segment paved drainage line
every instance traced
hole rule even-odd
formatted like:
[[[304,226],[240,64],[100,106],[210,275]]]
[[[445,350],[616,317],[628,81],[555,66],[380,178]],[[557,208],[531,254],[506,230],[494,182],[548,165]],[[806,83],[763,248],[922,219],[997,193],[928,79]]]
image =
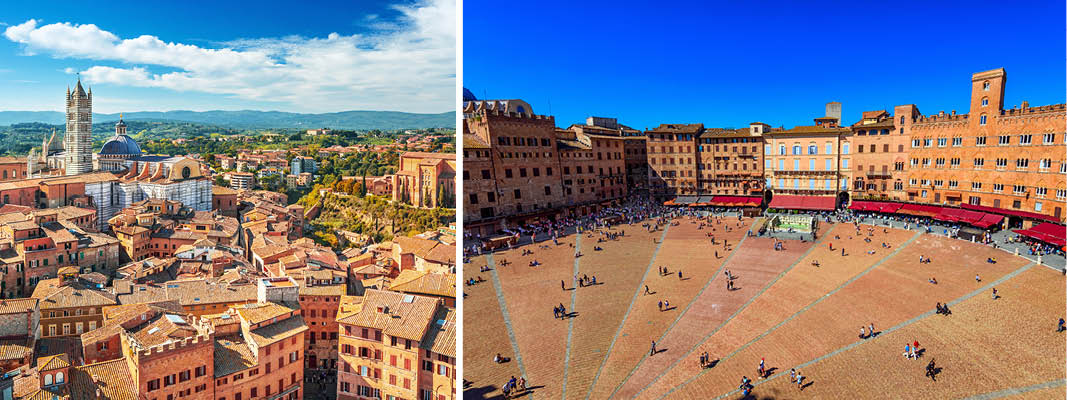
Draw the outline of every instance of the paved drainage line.
[[[874,264],[836,288],[796,312],[776,325],[722,358],[718,361],[721,363],[774,331],[814,306],[868,273],[880,265],[888,259],[894,256],[922,235],[922,232],[915,232],[913,236],[896,248],[896,249]],[[659,398],[664,398],[679,389],[689,384],[710,370],[704,370],[669,391]]]
[[[513,353],[517,362],[520,372],[521,377],[526,379],[527,377],[523,361],[511,323],[505,299],[502,292],[502,287],[497,272],[492,252],[487,257],[488,265],[491,271],[492,284],[495,290],[507,332],[513,349]],[[530,393],[531,399],[534,394]]]
[[[806,251],[793,263],[760,290],[724,321],[704,337],[696,342],[692,348],[681,357],[671,364],[633,396],[637,397],[642,393],[659,380],[662,376],[671,371],[680,363],[688,357],[700,347],[706,341],[745,309],[771,287],[780,279],[795,267],[820,245],[825,238],[829,235],[829,231],[814,242],[810,248]]]
[[[574,318],[570,318],[568,324],[568,332],[566,344],[565,361],[562,388],[562,398],[566,399],[567,379],[569,371],[569,366],[573,329]],[[574,310],[576,302],[576,296],[578,287],[577,286],[572,289],[572,294],[570,310]],[[580,254],[580,242],[581,234],[577,233],[575,236],[575,253]],[[573,271],[574,276],[578,276],[579,272],[579,261],[582,257],[575,257]],[[572,284],[577,284],[577,281]]]
[[[715,274],[712,275],[697,294],[678,315],[674,321],[670,325],[656,341],[657,343],[663,340],[671,330],[681,319],[690,308],[701,296],[704,291],[709,287],[711,283],[725,268],[727,264],[748,236],[746,233],[726,257]],[[612,392],[609,396],[609,399],[613,397],[637,370],[650,355],[645,354],[620,383]],[[754,219],[748,228],[750,232],[758,219]]]
[[[654,264],[662,244],[665,240],[666,235],[670,227],[669,223],[664,229],[659,241],[656,246],[654,252],[646,269],[645,274],[637,288],[627,309],[625,314],[620,322],[616,332],[611,341],[600,366],[599,366],[592,382],[589,387],[585,399],[588,400],[594,389],[604,366],[610,356],[614,346],[635,304],[637,299],[643,291],[644,285],[649,275],[651,268]]]

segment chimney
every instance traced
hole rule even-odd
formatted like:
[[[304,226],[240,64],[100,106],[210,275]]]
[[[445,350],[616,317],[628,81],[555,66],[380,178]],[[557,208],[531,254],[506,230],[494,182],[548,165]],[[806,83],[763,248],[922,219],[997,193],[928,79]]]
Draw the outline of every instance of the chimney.
[[[1023,101],[1022,104],[1022,108],[1025,109],[1029,108],[1029,104],[1028,101]]]
[[[956,114],[956,110],[952,110],[951,113],[952,116],[955,116]]]
[[[380,306],[377,307],[377,312],[380,313],[386,313],[386,311],[384,307]]]

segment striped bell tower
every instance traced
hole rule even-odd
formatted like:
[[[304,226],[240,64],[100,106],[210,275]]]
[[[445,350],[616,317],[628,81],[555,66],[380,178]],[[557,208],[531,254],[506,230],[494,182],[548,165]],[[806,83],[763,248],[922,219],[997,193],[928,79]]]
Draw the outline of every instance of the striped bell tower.
[[[66,134],[64,138],[64,147],[65,151],[64,166],[66,175],[76,175],[92,171],[92,152],[91,143],[92,115],[92,95],[91,90],[87,93],[83,88],[79,78],[73,93],[68,88],[66,102]]]

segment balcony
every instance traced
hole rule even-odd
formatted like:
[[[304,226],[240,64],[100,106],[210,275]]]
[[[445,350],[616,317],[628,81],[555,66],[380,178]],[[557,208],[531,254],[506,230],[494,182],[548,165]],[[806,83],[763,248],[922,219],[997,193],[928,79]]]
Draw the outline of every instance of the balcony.
[[[777,170],[773,172],[773,176],[814,176],[837,177],[838,173],[835,171],[817,171],[803,170],[785,171]]]
[[[801,189],[779,188],[773,188],[773,192],[778,194],[797,195],[836,195],[838,190],[814,189]]]
[[[892,175],[888,172],[871,172],[866,174],[867,178],[870,179],[891,179]]]

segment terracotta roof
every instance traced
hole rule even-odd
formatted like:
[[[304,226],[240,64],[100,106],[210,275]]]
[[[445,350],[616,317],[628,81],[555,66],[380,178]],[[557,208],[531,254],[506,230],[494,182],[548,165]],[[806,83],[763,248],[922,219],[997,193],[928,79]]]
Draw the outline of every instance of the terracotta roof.
[[[2,206],[0,206],[0,214],[19,213],[25,214],[30,212],[34,210],[32,207],[13,204],[5,204]]]
[[[251,368],[256,365],[256,357],[252,352],[247,342],[239,335],[228,335],[228,336],[217,338],[214,342],[214,376],[218,378]]]
[[[38,305],[39,299],[35,298],[23,298],[19,299],[8,299],[0,300],[0,314],[6,314],[21,313],[37,309]]]
[[[79,282],[70,282],[64,286],[60,286],[60,277],[41,281],[37,285],[31,297],[40,300],[39,307],[45,309],[86,307],[110,305],[117,304],[116,296],[107,292],[87,288]]]
[[[80,399],[91,399],[96,398],[96,389],[101,389],[103,399],[116,400],[137,400],[138,383],[133,379],[125,358],[117,359],[74,368],[71,373],[69,388],[73,398]]]
[[[749,128],[742,128],[738,129],[708,129],[700,135],[700,138],[725,138],[748,137],[759,137],[759,134],[752,134]]]
[[[32,355],[33,350],[30,346],[31,338],[24,338],[22,339],[8,339],[0,340],[0,360],[6,361],[13,360],[22,360]]]
[[[444,153],[422,152],[406,152],[401,154],[401,157],[406,158],[428,158],[435,159],[456,160],[456,153]]]
[[[454,309],[443,307],[439,309],[431,326],[427,331],[421,343],[420,348],[424,349],[428,349],[435,353],[442,354],[451,357],[456,357],[456,313]]]
[[[804,134],[838,134],[851,132],[849,128],[831,128],[820,126],[816,126],[797,126],[791,129],[779,131],[770,131],[764,134],[777,135]]]
[[[430,261],[438,262],[444,264],[455,264],[456,247],[454,246],[442,244],[438,244],[426,254],[420,257]]]
[[[343,283],[326,285],[324,284],[309,286],[302,283],[299,290],[299,295],[318,296],[340,296],[346,294],[347,285]]]
[[[231,285],[218,280],[198,279],[191,279],[187,280],[171,281],[161,286],[143,285],[131,285],[127,282],[119,282],[115,284],[119,302],[123,304],[148,303],[164,300],[173,300],[184,306],[201,304],[224,303],[242,303],[256,300],[258,296],[256,285],[250,284]]]
[[[695,134],[704,129],[703,124],[662,124],[648,132],[655,133],[688,133]]]
[[[263,303],[247,304],[235,308],[238,314],[251,325],[257,324],[274,318],[283,316],[296,311],[299,307],[295,305],[292,307],[278,303],[268,302]]]
[[[408,293],[414,293],[455,298],[456,286],[456,278],[455,274],[445,273],[429,273],[411,270],[405,270],[398,275],[393,281],[389,289],[393,291]]]
[[[433,298],[387,291],[369,289],[365,292],[363,301],[353,313],[337,321],[342,323],[362,327],[370,327],[381,330],[388,335],[413,340],[421,340],[437,310],[438,300]],[[378,311],[379,308],[388,309],[388,313]]]
[[[858,130],[873,128],[892,128],[895,126],[894,121],[890,118],[888,118],[874,123],[864,124],[862,120],[856,123],[851,126],[853,129]]]
[[[463,149],[487,149],[491,147],[483,141],[479,136],[472,134],[463,134]]]
[[[37,359],[37,371],[47,371],[56,369],[65,368],[70,366],[69,356],[65,353],[41,358]]]
[[[563,151],[570,150],[591,150],[591,146],[585,144],[577,140],[567,139],[556,139],[558,149]]]
[[[212,186],[213,195],[236,195],[238,192],[235,190],[227,187],[217,186]]]
[[[146,324],[142,324],[129,331],[130,335],[142,348],[146,348],[169,343],[179,340],[196,336],[198,332],[195,328],[188,324],[187,320],[188,316],[173,314],[159,314],[150,322]]]
[[[862,112],[862,118],[865,119],[877,118],[883,114],[887,114],[886,110],[878,110],[876,111],[866,111]]]
[[[308,328],[303,319],[300,315],[294,315],[285,319],[260,328],[249,331],[248,339],[255,341],[258,347],[266,346],[288,338],[308,330]]]

